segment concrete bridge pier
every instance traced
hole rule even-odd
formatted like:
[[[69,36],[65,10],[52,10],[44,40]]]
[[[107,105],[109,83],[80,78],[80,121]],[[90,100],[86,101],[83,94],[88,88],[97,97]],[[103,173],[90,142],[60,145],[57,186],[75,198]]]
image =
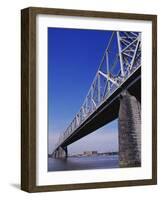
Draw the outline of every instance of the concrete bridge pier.
[[[68,154],[67,149],[67,147],[60,147],[55,151],[54,156],[56,158],[66,158]]]
[[[123,91],[121,94],[120,100],[119,117],[118,121],[119,137],[119,163],[120,167],[134,167],[141,166],[141,108],[140,103],[134,96],[130,95],[127,91]]]

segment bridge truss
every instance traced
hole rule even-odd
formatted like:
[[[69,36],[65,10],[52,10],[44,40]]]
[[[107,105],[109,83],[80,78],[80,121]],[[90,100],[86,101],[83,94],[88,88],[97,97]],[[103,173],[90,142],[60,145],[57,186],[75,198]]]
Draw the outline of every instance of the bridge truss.
[[[108,44],[101,61],[96,74],[91,85],[89,90],[79,111],[75,116],[72,121],[64,132],[64,133],[60,135],[58,142],[56,146],[55,150],[63,144],[65,140],[69,138],[75,130],[79,128],[82,123],[90,117],[99,107],[99,106],[111,96],[113,92],[121,86],[123,82],[127,80],[137,69],[141,67],[141,33],[133,32],[113,31],[109,40]]]

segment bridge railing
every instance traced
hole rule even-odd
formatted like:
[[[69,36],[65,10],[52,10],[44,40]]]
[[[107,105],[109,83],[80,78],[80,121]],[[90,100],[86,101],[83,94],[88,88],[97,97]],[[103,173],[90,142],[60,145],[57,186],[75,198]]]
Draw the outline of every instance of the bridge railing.
[[[131,32],[113,31],[110,38],[106,49],[103,56],[97,72],[95,76],[85,99],[78,113],[77,113],[72,121],[64,132],[60,137],[58,143],[56,144],[56,148],[62,144],[90,115],[121,85],[135,70],[141,66],[141,33],[135,32]]]

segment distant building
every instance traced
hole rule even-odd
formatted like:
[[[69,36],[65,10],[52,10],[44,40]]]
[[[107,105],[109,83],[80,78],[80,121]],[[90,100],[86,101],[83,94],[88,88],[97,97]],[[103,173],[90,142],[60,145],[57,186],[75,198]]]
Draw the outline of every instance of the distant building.
[[[98,155],[98,152],[96,151],[92,151],[92,155]]]
[[[84,151],[83,155],[86,156],[98,155],[98,152],[96,151]]]

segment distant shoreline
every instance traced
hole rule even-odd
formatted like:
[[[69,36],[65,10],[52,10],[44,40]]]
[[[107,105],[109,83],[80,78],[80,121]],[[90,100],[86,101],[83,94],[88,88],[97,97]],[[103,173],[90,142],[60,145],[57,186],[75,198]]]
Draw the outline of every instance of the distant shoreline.
[[[105,156],[118,155],[118,152],[106,152],[104,153],[99,153],[87,155],[82,154],[70,155],[67,157],[88,157],[101,156]]]
[[[76,157],[77,158],[83,157],[87,157],[102,156],[106,156],[117,155],[120,153],[118,152],[110,152],[98,153],[98,152],[94,154],[88,154],[90,155],[86,154],[88,155],[82,154],[77,154],[67,156],[70,158]],[[52,158],[53,157],[52,154],[48,154],[48,158]]]

